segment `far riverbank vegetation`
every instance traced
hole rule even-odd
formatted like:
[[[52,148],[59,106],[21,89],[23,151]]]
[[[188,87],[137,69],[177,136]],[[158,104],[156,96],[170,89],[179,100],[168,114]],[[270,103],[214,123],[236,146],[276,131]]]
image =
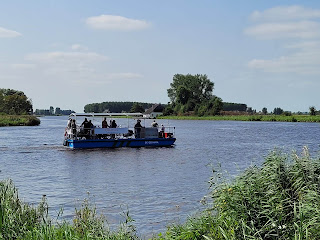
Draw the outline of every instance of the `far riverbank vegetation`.
[[[257,111],[242,103],[237,103],[223,102],[221,98],[213,94],[214,87],[214,83],[205,75],[200,74],[192,75],[175,74],[169,89],[166,90],[171,101],[166,104],[157,104],[137,102],[112,102],[92,103],[84,106],[84,112],[88,113],[117,112],[139,112],[143,113],[157,105],[161,105],[156,109],[161,109],[163,116],[160,118],[168,118],[182,120],[186,119],[191,120],[222,120],[245,121],[269,121],[292,122],[320,122],[320,112],[313,106],[309,107],[309,112],[303,112],[293,113],[289,111],[285,111],[279,107],[274,108],[273,111],[268,112],[267,108],[263,107],[261,111]],[[27,125],[39,125],[41,121],[34,117],[16,117],[22,115],[33,115],[32,101],[21,91],[9,89],[0,89],[0,126]],[[51,105],[50,109],[36,109],[35,114],[42,115],[68,115],[75,111],[69,110],[61,110],[58,106],[55,110]],[[15,115],[11,117],[4,117],[4,115]]]
[[[296,115],[296,114],[288,116],[284,115],[275,115],[269,114],[271,115],[226,115],[204,116],[189,116],[185,115],[175,116],[160,116],[159,118],[165,119],[186,120],[206,120],[227,121],[260,121],[281,122],[320,122],[320,115],[313,116],[307,115]]]
[[[32,116],[33,109],[31,100],[21,91],[10,89],[0,89],[0,126],[34,126],[40,124],[40,120],[34,116]]]
[[[161,105],[163,116],[160,118],[199,120],[223,120],[246,121],[270,121],[293,122],[320,122],[320,114],[314,106],[309,107],[309,112],[301,112],[293,113],[290,111],[284,111],[281,107],[276,107],[270,112],[265,106],[259,111],[253,109],[245,104],[241,103],[224,102],[221,98],[213,94],[214,84],[206,75],[198,74],[194,75],[188,74],[175,74],[169,89],[167,89],[168,96],[171,101],[166,104],[157,104],[137,102],[111,102],[93,103],[85,105],[84,110],[86,113],[92,112],[96,113],[107,112],[148,112],[154,105]]]
[[[191,119],[222,120],[253,121],[274,121],[297,122],[320,122],[320,117],[319,113],[313,105],[309,109],[309,113],[298,113],[294,114],[289,111],[285,111],[279,107],[274,108],[270,113],[265,106],[258,112],[245,104],[223,102],[221,98],[213,95],[214,83],[210,81],[206,75],[193,75],[189,74],[185,75],[177,74],[173,76],[173,81],[170,85],[170,88],[167,90],[170,101],[167,105],[163,113],[167,118],[180,119]]]
[[[201,201],[207,208],[202,212],[190,218],[185,223],[169,225],[164,233],[160,233],[152,238],[161,240],[180,239],[186,240],[203,239],[207,240],[226,239],[320,239],[320,163],[319,158],[312,158],[309,154],[308,149],[304,148],[302,154],[286,154],[274,149],[266,158],[262,166],[251,166],[232,181],[223,175],[220,167],[213,169],[213,175],[209,182],[212,193]],[[84,200],[81,206],[75,209],[73,221],[69,222],[65,220],[53,220],[48,213],[48,205],[45,195],[37,207],[22,202],[18,197],[18,191],[10,180],[0,182],[0,224],[1,230],[0,235],[1,239],[142,239],[138,235],[132,219],[126,211],[125,215],[125,221],[119,225],[118,230],[109,230],[105,216],[97,214],[96,208],[88,199]]]

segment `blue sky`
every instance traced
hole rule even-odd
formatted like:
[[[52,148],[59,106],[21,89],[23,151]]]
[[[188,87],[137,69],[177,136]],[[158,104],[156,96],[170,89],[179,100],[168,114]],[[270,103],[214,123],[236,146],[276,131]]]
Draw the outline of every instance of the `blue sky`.
[[[206,74],[215,85],[214,94],[221,97],[223,101],[244,103],[258,111],[265,107],[270,111],[277,107],[292,111],[308,111],[310,105],[320,109],[320,13],[320,1],[255,1],[251,0],[235,1],[226,1],[204,0],[199,1],[165,0],[161,1],[143,0],[112,1],[104,0],[77,1],[73,0],[30,1],[6,0],[0,2],[0,88],[10,88],[23,91],[32,99],[34,107],[42,109],[51,106],[82,112],[84,105],[88,103],[108,101],[132,101],[162,103],[168,103],[167,90],[170,86],[174,74]]]

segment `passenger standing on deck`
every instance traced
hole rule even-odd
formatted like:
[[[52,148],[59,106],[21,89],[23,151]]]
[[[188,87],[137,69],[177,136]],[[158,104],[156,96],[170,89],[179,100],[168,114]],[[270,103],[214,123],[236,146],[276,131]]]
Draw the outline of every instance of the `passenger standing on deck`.
[[[88,125],[88,127],[91,128],[89,129],[94,128],[94,126],[91,120],[89,120]]]
[[[75,137],[76,133],[76,128],[77,128],[76,124],[76,120],[74,119],[72,120],[71,121],[70,126],[72,130],[72,133]]]
[[[135,132],[136,138],[140,138],[140,134],[142,126],[140,122],[142,121],[138,119],[137,122],[134,127],[135,128]]]
[[[111,128],[116,128],[117,126],[116,122],[114,121],[116,120],[113,120],[111,126]]]
[[[111,128],[117,128],[117,124],[116,124],[115,120],[113,120],[110,125]],[[115,134],[111,134],[111,138],[115,138]],[[110,119],[110,121],[111,121],[111,120]]]
[[[68,127],[70,130],[71,127],[72,119],[69,117],[67,125],[67,129]]]
[[[153,126],[151,127],[158,127],[158,123],[154,120],[151,125]]]
[[[104,118],[104,120],[102,122],[102,128],[108,128],[108,124],[106,120],[106,118]]]
[[[159,134],[161,138],[165,138],[164,137],[165,128],[163,124],[161,124],[161,128]]]
[[[81,125],[82,128],[83,126],[83,131],[86,135],[87,133],[88,132],[90,127],[89,128],[89,123],[86,117],[85,119]]]

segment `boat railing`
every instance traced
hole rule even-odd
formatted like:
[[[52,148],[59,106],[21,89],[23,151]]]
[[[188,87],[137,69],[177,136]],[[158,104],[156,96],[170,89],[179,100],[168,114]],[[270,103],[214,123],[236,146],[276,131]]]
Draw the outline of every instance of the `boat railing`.
[[[169,126],[164,126],[164,132],[167,133],[173,133],[174,135],[175,131],[175,127]],[[161,131],[161,127],[158,127],[159,131]]]
[[[163,127],[158,127],[159,135],[159,137],[167,138],[171,138],[175,136],[175,127],[169,126],[161,126]]]
[[[87,128],[83,128],[83,126],[78,126],[77,124],[76,128],[66,128],[65,133],[65,138],[71,139],[92,138],[105,138],[109,137],[114,138],[121,138],[123,137],[128,138],[128,137],[132,138],[133,136],[136,138],[170,138],[174,137],[175,133],[175,127],[170,126],[152,127],[130,128],[126,127],[114,128],[103,128],[99,127]]]

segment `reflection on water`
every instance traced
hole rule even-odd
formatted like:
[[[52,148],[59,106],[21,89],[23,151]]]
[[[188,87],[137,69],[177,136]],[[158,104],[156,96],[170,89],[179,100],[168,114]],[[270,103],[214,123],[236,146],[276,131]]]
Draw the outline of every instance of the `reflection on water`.
[[[106,215],[110,224],[117,224],[121,219],[120,213],[128,209],[140,234],[149,235],[153,232],[163,231],[168,224],[175,221],[184,221],[186,217],[201,209],[200,199],[208,193],[208,181],[211,175],[211,165],[216,166],[221,162],[222,169],[228,172],[229,177],[236,175],[252,164],[261,164],[263,157],[271,150],[276,147],[288,152],[294,149],[301,151],[304,145],[309,146],[311,153],[316,154],[319,150],[319,124],[311,123],[244,122],[222,121],[170,121],[171,125],[176,126],[177,145],[173,148],[107,149],[77,150],[68,149],[62,146],[64,130],[67,121],[67,117],[43,117],[39,127],[9,127],[1,128],[0,141],[1,160],[0,171],[1,179],[12,178],[19,189],[20,195],[27,202],[38,203],[43,194],[47,195],[52,216],[57,214],[61,206],[64,210],[64,216],[71,218],[78,200],[82,200],[89,195],[97,206],[99,211]],[[119,124],[125,125],[128,120],[124,119],[118,119]],[[159,124],[163,123],[167,124],[167,120],[158,120]]]

